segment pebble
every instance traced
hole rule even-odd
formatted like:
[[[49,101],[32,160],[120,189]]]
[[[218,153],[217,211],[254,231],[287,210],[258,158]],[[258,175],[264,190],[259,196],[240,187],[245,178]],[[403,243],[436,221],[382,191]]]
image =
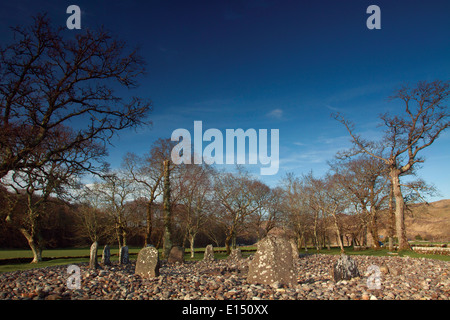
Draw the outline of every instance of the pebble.
[[[250,284],[246,281],[249,259],[243,259],[237,262],[222,260],[206,263],[201,261],[170,265],[161,260],[160,276],[153,279],[144,279],[134,274],[135,262],[124,265],[113,264],[98,270],[90,270],[87,263],[78,264],[81,270],[81,289],[71,289],[67,287],[67,266],[55,266],[0,274],[0,300],[100,300],[104,299],[149,300],[173,299],[180,300],[204,299],[211,300],[265,300],[272,299],[289,300],[293,299],[308,300],[324,299],[329,300],[423,300],[427,299],[438,300],[450,300],[450,294],[450,262],[427,259],[402,258],[397,256],[378,257],[370,256],[352,256],[363,276],[334,283],[330,274],[330,268],[336,260],[337,256],[318,254],[302,256],[295,262],[298,284],[293,287],[285,287],[276,282],[270,285]],[[371,265],[385,266],[390,272],[380,274],[381,289],[370,289],[367,284],[369,275],[364,275]],[[391,271],[401,269],[401,273]]]

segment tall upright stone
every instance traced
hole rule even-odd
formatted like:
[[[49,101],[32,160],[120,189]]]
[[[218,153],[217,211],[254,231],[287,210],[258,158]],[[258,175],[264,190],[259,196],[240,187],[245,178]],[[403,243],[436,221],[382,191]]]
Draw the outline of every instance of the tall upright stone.
[[[129,255],[128,246],[123,246],[120,248],[119,255],[119,264],[124,265],[129,263]]]
[[[89,268],[92,269],[97,269],[98,267],[97,253],[98,247],[98,242],[96,241],[91,245],[90,250],[90,257]]]
[[[240,261],[243,257],[242,258],[242,253],[240,248],[234,248],[236,249],[232,249],[230,254],[228,258],[226,258],[230,261],[234,261],[235,262]]]
[[[294,261],[295,262],[298,258],[299,260],[299,252],[298,247],[296,243],[295,239],[291,239],[290,241],[292,248],[292,253]]]
[[[156,248],[152,246],[148,246],[140,250],[137,258],[135,270],[135,274],[145,278],[151,278],[159,276],[159,270],[160,266],[159,253]]]
[[[259,284],[264,284],[271,285],[274,283],[278,283],[279,285],[290,286],[297,284],[297,279],[293,261],[293,257],[292,246],[289,240],[282,237],[277,237],[273,235],[269,235],[257,243],[257,251],[249,265],[249,269],[247,279],[248,283]]]
[[[341,255],[335,264],[331,267],[331,275],[336,283],[337,282],[343,280],[349,280],[355,277],[361,277],[356,263],[352,258],[345,254],[341,254]]]
[[[111,255],[110,249],[109,245],[105,245],[102,254],[102,259],[101,261],[102,265],[111,265],[111,259],[110,261]]]
[[[173,246],[170,251],[169,254],[168,259],[168,263],[183,263],[184,261],[184,256],[185,250],[183,247],[179,246]]]
[[[207,245],[205,249],[203,261],[207,262],[211,262],[215,260],[214,255],[214,249],[212,245],[210,244],[208,245]]]

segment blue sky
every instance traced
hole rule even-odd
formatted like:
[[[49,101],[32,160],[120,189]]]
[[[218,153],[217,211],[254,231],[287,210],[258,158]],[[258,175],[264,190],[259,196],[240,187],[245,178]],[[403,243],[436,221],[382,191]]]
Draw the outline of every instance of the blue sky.
[[[147,64],[148,74],[140,80],[141,86],[132,93],[153,100],[152,127],[122,133],[110,150],[109,160],[113,166],[119,166],[123,155],[128,151],[140,154],[147,152],[155,139],[169,137],[176,128],[185,128],[193,133],[193,120],[202,120],[204,128],[231,129],[280,129],[280,169],[277,175],[259,177],[273,187],[286,172],[323,174],[327,169],[327,161],[332,159],[336,152],[350,146],[349,137],[344,127],[329,116],[333,111],[340,111],[356,124],[358,132],[368,138],[380,137],[378,114],[399,109],[403,105],[386,100],[393,90],[405,82],[414,83],[420,80],[450,79],[450,2],[446,0],[438,1],[366,1],[362,0],[328,1],[272,1],[268,0],[226,1],[217,0],[201,1],[18,1],[0,4],[0,38],[7,38],[9,25],[29,24],[29,16],[46,11],[55,23],[65,27],[67,17],[66,8],[72,4],[79,5],[82,11],[82,28],[93,28],[102,25],[116,33],[132,46],[139,45]],[[441,195],[432,199],[450,198],[450,171],[446,168],[450,160],[450,133],[446,132],[423,154],[427,160],[418,175],[437,187]],[[366,26],[367,6],[377,4],[381,10],[381,30],[369,30]],[[250,171],[258,173],[255,167],[249,167]]]

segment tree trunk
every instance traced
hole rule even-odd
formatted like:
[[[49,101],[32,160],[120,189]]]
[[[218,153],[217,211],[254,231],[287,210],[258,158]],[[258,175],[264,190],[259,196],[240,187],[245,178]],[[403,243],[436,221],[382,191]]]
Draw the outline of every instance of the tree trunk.
[[[31,250],[32,250],[33,255],[33,259],[31,263],[37,263],[42,261],[42,249],[40,245],[39,244],[39,238],[41,238],[34,234],[30,234],[26,229],[22,228],[21,227],[20,231],[24,236],[27,240]]]
[[[361,243],[364,246],[368,245],[367,244],[367,227],[364,227],[362,232],[363,232]]]
[[[297,235],[297,249],[300,251],[302,248],[303,239],[304,239],[303,233],[299,233],[301,234]]]
[[[236,249],[236,234],[237,233],[233,232],[231,242],[231,247],[232,249]]]
[[[191,234],[189,238],[190,246],[191,258],[194,258],[194,248],[195,234]]]
[[[343,244],[343,242],[339,227],[336,215],[333,214],[334,222],[338,239],[338,242],[340,247],[341,253],[343,253],[345,252]]]
[[[395,212],[395,218],[396,232],[399,244],[398,250],[410,250],[411,248],[408,242],[406,235],[406,230],[404,220],[405,209],[405,205],[401,190],[399,178],[399,169],[391,169],[390,175],[392,184],[393,194],[395,198],[395,203],[396,207]]]
[[[147,225],[146,225],[145,244],[145,246],[151,244],[151,236],[153,223],[152,218],[152,211],[153,199],[151,199],[147,204],[146,221]]]
[[[234,233],[231,232],[226,236],[225,241],[226,254],[229,255],[231,253],[230,242],[232,238],[232,234]]]
[[[394,201],[392,182],[390,187],[389,206],[389,224],[388,228],[389,244],[389,251],[393,251],[394,249],[393,238],[395,234],[395,220]]]
[[[127,232],[125,228],[122,228],[122,232],[123,246],[127,246]]]
[[[377,250],[380,249],[379,241],[378,228],[377,224],[376,217],[375,213],[371,213],[370,228],[370,232],[372,239],[373,243],[373,247]]]
[[[167,258],[170,250],[172,246],[171,223],[171,211],[170,194],[171,190],[170,187],[170,167],[169,160],[164,160],[164,179],[163,202],[163,209],[164,225],[163,248],[163,258]]]
[[[316,249],[319,252],[320,251],[318,238],[317,229],[317,217],[315,217],[314,227],[313,232],[314,238]]]
[[[122,246],[122,237],[119,226],[117,224],[115,228],[116,230],[116,235],[118,243],[119,251]]]

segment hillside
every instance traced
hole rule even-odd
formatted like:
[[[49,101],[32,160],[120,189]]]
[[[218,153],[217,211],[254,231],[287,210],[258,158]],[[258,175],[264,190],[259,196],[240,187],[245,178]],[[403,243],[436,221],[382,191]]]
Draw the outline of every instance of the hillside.
[[[450,241],[450,200],[446,199],[426,204],[422,204],[410,205],[411,213],[408,213],[405,220],[408,238],[413,239],[418,235],[427,240],[441,240]]]
[[[405,220],[407,236],[409,240],[415,240],[418,235],[424,240],[435,241],[450,241],[450,199],[427,203],[413,204],[408,205],[409,210],[406,214]],[[388,225],[389,218],[388,220],[387,212],[383,210],[380,215],[379,225],[379,232],[380,236],[386,236],[387,232],[384,226]]]
[[[450,241],[450,200],[446,199],[426,204],[425,203],[417,204],[411,204],[408,206],[410,210],[406,215],[405,221],[408,240],[415,240],[416,236],[420,236],[422,239],[432,241]],[[386,212],[383,212],[380,221],[380,226],[379,233],[384,236],[387,234],[386,230],[383,226],[387,220]]]

